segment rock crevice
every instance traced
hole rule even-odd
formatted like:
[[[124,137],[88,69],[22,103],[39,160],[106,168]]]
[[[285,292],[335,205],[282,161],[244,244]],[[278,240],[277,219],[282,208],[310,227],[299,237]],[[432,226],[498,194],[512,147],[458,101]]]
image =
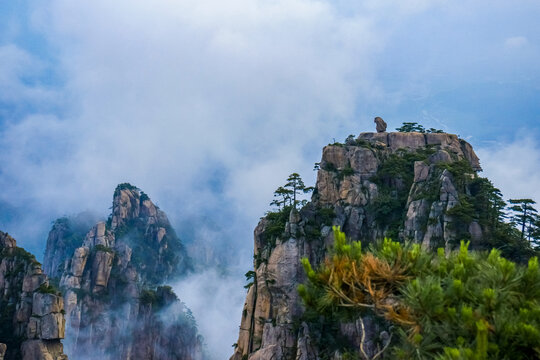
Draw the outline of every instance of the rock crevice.
[[[21,248],[17,247],[15,239],[7,234],[0,231],[0,307],[1,311],[0,328],[0,359],[12,360],[16,359],[31,360],[67,360],[61,341],[64,337],[65,331],[64,306],[61,294],[49,284],[49,279],[43,272],[35,257]]]
[[[461,164],[470,170],[472,177],[481,169],[478,158],[469,144],[455,135],[440,133],[378,133],[361,133],[357,139],[348,139],[346,144],[334,144],[324,147],[315,189],[311,202],[298,211],[293,210],[282,230],[276,236],[276,220],[268,216],[261,219],[254,232],[254,270],[257,282],[248,291],[242,315],[238,343],[231,360],[261,359],[318,360],[322,353],[320,330],[316,330],[304,317],[304,311],[296,287],[306,281],[300,259],[306,257],[314,267],[321,263],[333,242],[332,225],[341,227],[350,238],[368,243],[387,236],[415,241],[429,247],[440,246],[453,247],[457,239],[456,219],[448,214],[467,190],[457,182],[450,170],[454,164]],[[375,353],[376,345],[386,342],[389,335],[368,317],[362,320],[362,327],[358,321],[340,324],[339,336],[348,340],[353,349],[363,327],[366,337],[366,352]],[[471,237],[481,238],[482,228],[472,224],[465,224]]]
[[[107,222],[97,222],[80,241],[69,256],[57,262],[65,264],[60,280],[60,286],[63,291],[66,310],[68,335],[66,343],[66,352],[76,358],[89,353],[96,358],[114,360],[149,359],[174,359],[197,360],[202,359],[202,340],[198,334],[194,320],[166,282],[191,270],[191,264],[183,245],[177,237],[166,216],[141,190],[129,184],[120,184],[114,192],[112,212]],[[66,242],[60,236],[52,234],[48,237],[57,240],[58,245]],[[50,254],[52,259],[61,258],[52,250]],[[58,253],[65,254],[64,249],[58,248]]]

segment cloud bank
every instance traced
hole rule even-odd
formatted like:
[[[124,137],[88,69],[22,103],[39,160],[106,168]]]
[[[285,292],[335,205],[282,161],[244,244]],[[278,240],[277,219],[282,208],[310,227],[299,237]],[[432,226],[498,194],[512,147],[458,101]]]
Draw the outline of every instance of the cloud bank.
[[[531,198],[540,204],[540,142],[526,133],[522,132],[511,142],[494,144],[488,147],[478,149],[477,154],[481,160],[484,171],[482,175],[492,180],[495,186],[499,188],[502,192],[505,200],[512,199],[516,199]]]
[[[214,253],[230,256],[238,267],[229,270],[236,294],[243,294],[242,277],[252,261],[252,229],[267,209],[274,190],[295,170],[310,184],[314,183],[313,163],[319,161],[321,147],[335,139],[341,142],[348,134],[373,130],[372,117],[382,115],[392,130],[403,121],[421,121],[424,125],[472,136],[478,142],[503,133],[513,136],[506,121],[512,113],[516,126],[529,126],[531,135],[538,131],[540,62],[538,17],[540,6],[536,1],[524,1],[519,8],[503,2],[482,1],[457,4],[446,1],[248,0],[219,0],[95,1],[89,3],[58,0],[44,3],[28,0],[25,12],[27,24],[42,42],[37,51],[28,39],[22,41],[15,23],[0,38],[0,227],[12,233],[23,247],[41,255],[51,219],[89,209],[105,216],[116,184],[127,181],[143,189],[169,216],[182,238],[185,223],[195,227],[191,241],[210,244]],[[530,161],[538,165],[538,144],[532,140],[512,144],[508,138],[500,140],[508,146],[485,148],[479,152],[485,171],[509,198],[521,190],[537,198],[538,169],[528,172]],[[229,354],[237,332],[230,330],[225,337],[207,336],[208,346],[223,359]],[[238,312],[224,328],[237,326],[243,299],[233,298],[226,313]],[[217,306],[197,297],[203,289],[195,286],[193,301],[186,301],[194,310],[199,306]],[[218,273],[210,272],[198,281],[214,285],[223,280]],[[517,178],[507,177],[509,167],[519,172]],[[205,320],[200,320],[200,328],[208,332]],[[179,295],[192,296],[181,287]]]
[[[117,182],[129,181],[145,190],[177,221],[183,213],[199,212],[203,209],[247,214],[248,228],[264,213],[273,190],[294,170],[312,177],[311,164],[317,160],[319,149],[339,127],[350,126],[356,110],[355,97],[375,87],[370,79],[372,56],[379,47],[375,29],[367,17],[340,14],[329,3],[300,0],[275,2],[237,0],[225,3],[219,1],[97,2],[88,5],[57,0],[47,7],[37,5],[32,18],[55,50],[65,82],[61,88],[65,106],[61,113],[34,113],[4,123],[0,132],[2,175],[0,179],[5,201],[55,216],[87,209],[104,209]],[[40,101],[46,100],[47,86],[3,91],[21,98],[41,91]],[[7,71],[15,88],[17,77],[35,65],[26,59],[18,65],[21,69]],[[12,57],[25,58],[24,52],[11,48]],[[25,230],[14,228],[26,238]]]
[[[199,331],[203,334],[208,354],[210,360],[222,360],[233,354],[232,345],[237,341],[242,308],[244,303],[246,292],[243,288],[244,282],[241,278],[224,275],[213,270],[209,270],[193,276],[176,283],[173,287],[175,292],[193,313],[197,323]]]

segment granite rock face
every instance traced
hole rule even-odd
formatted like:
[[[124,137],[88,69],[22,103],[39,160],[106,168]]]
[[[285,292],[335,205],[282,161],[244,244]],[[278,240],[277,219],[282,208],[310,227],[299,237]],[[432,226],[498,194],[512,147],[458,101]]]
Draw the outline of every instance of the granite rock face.
[[[56,220],[53,225],[48,237],[44,259],[43,267],[43,271],[51,277],[56,278],[60,278],[65,269],[66,263],[73,253],[74,250],[81,245],[87,232],[96,223],[97,219],[94,214],[88,212],[84,212],[72,217],[64,217]]]
[[[64,337],[65,331],[65,325],[63,301],[61,294],[49,286],[49,280],[42,270],[40,265],[31,254],[16,246],[16,241],[6,233],[0,232],[0,307],[1,311],[0,328],[0,359],[47,360],[67,360],[61,341]]]
[[[455,164],[466,164],[472,178],[481,167],[478,158],[469,144],[452,134],[396,133],[361,133],[356,140],[324,147],[315,189],[310,203],[297,211],[291,211],[287,221],[281,224],[271,217],[263,217],[254,231],[254,281],[248,290],[240,324],[239,337],[231,360],[256,359],[311,360],[319,359],[323,350],[319,342],[322,333],[302,318],[304,311],[296,287],[306,279],[300,261],[305,256],[314,267],[322,262],[333,242],[332,225],[339,226],[350,238],[368,243],[387,236],[415,241],[427,247],[445,246],[452,247],[456,245],[459,227],[454,226],[457,220],[448,213],[459,202],[460,196],[468,190],[457,182],[451,170]],[[378,346],[388,340],[388,333],[368,316],[354,322],[341,324],[338,331],[341,337],[348,340],[352,348],[358,347],[358,339],[365,335],[367,355],[374,356]],[[482,238],[482,228],[477,224],[464,224],[470,238]],[[283,225],[283,231],[276,235],[275,225]],[[341,354],[337,351],[332,358],[341,360]]]
[[[173,230],[165,213],[155,206],[146,194],[130,184],[120,184],[115,191],[111,215],[106,222],[99,222],[90,228],[67,258],[65,249],[58,245],[55,251],[54,243],[61,245],[67,243],[58,233],[54,225],[48,239],[55,239],[46,255],[46,263],[60,263],[63,271],[59,279],[60,286],[63,291],[67,322],[66,351],[72,358],[84,358],[90,354],[94,358],[115,360],[144,359],[176,359],[195,360],[202,359],[202,341],[197,331],[195,322],[188,310],[165,283],[191,270],[191,263],[182,244]]]

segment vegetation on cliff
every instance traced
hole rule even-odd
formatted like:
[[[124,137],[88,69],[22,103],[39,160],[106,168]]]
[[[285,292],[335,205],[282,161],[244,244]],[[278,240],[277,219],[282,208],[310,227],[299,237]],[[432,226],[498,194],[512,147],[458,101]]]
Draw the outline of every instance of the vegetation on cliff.
[[[306,308],[337,323],[347,317],[352,318],[373,314],[381,320],[392,334],[385,343],[379,344],[379,349],[391,353],[394,359],[532,359],[540,356],[540,273],[537,257],[530,258],[527,266],[518,265],[502,257],[499,251],[481,252],[468,251],[468,243],[462,242],[459,250],[448,252],[441,248],[435,253],[421,248],[418,244],[398,243],[388,239],[372,245],[367,252],[363,250],[360,242],[347,241],[343,232],[335,227],[334,232],[335,240],[334,249],[319,268],[314,270],[307,259],[302,260],[308,280],[306,284],[298,287]],[[360,348],[352,352],[360,359],[372,359],[365,353],[362,342]]]
[[[58,284],[61,276],[65,270],[66,258],[70,258],[76,248],[81,246],[86,235],[92,226],[97,220],[94,215],[87,212],[84,212],[74,216],[65,216],[55,220],[52,224],[52,228],[48,236],[43,265],[43,269],[51,278],[51,280]]]
[[[424,126],[419,124],[415,122],[404,122],[401,127],[395,129],[400,132],[409,132],[430,133],[443,133],[443,130],[441,130],[433,128],[425,129]]]
[[[171,275],[178,276],[184,274],[192,269],[191,261],[187,254],[186,249],[174,230],[167,220],[161,219],[160,215],[157,215],[158,224],[148,224],[148,215],[142,215],[126,219],[113,230],[116,241],[125,242],[132,248],[133,252],[131,262],[136,268],[141,277],[142,281],[151,287],[161,284],[168,279]],[[120,196],[122,190],[128,190],[139,204],[138,207],[144,208],[144,201],[150,201],[148,195],[135,186],[128,183],[122,183],[117,186],[114,193],[114,197]],[[149,235],[159,227],[165,228],[165,234],[161,240],[159,246],[149,240]],[[112,214],[107,221],[107,227],[111,228],[112,218]],[[158,207],[152,204],[158,212],[161,212]]]
[[[23,281],[29,266],[38,265],[34,255],[19,247],[7,247],[0,243],[0,280],[2,293],[0,296],[0,343],[6,344],[8,349],[7,359],[14,359],[21,356],[20,351],[21,345],[27,337],[23,334],[15,330],[16,323],[15,319],[17,310],[16,306],[21,301],[22,289],[21,291]],[[0,232],[0,236],[10,236]]]
[[[370,205],[370,207],[374,214],[377,222],[387,228],[387,236],[395,238],[399,237],[399,231],[406,215],[406,205],[410,189],[414,180],[414,163],[417,161],[427,161],[428,157],[434,154],[435,150],[429,147],[413,151],[402,150],[388,155],[381,159],[381,164],[372,180],[378,187],[379,191],[378,195]],[[433,198],[438,196],[437,192],[441,185],[430,187],[428,192],[422,195],[426,197]]]
[[[471,240],[469,229],[470,222],[476,222],[482,227],[485,233],[481,241],[473,244],[474,249],[485,249],[498,248],[504,256],[514,261],[523,262],[537,254],[534,249],[540,248],[540,218],[534,206],[535,202],[530,199],[510,199],[507,203],[499,189],[487,178],[479,176],[468,160],[455,158],[450,161],[440,161],[436,165],[437,176],[433,176],[434,180],[426,181],[415,194],[410,192],[415,179],[415,163],[419,161],[428,164],[430,157],[437,156],[435,147],[428,145],[415,150],[400,149],[389,154],[379,153],[380,164],[375,175],[370,180],[378,186],[378,194],[369,205],[377,223],[386,228],[385,236],[395,239],[408,240],[402,236],[403,225],[407,215],[407,203],[411,200],[426,200],[432,202],[439,199],[441,190],[440,174],[447,170],[451,175],[459,197],[457,204],[445,212],[451,218],[450,227],[455,233],[454,246],[458,246],[461,240]],[[401,132],[426,132],[416,129],[422,125],[414,123],[404,123]],[[370,143],[361,143],[354,145],[372,148]],[[334,166],[325,164],[337,172]],[[426,131],[430,133],[439,133],[439,131]],[[508,221],[508,211],[510,216]]]
[[[83,356],[92,350],[93,356],[105,359],[128,359],[136,352],[140,358],[170,358],[199,359],[202,355],[201,347],[202,343],[192,316],[167,283],[174,277],[181,276],[192,269],[190,258],[164,212],[157,207],[143,191],[128,182],[117,185],[114,192],[112,210],[107,222],[99,221],[82,233],[75,231],[73,219],[60,219],[55,222],[49,236],[45,261],[58,277],[58,282],[65,298],[68,330],[67,352],[72,356]]]
[[[8,234],[0,231],[0,344],[5,344],[0,355],[0,359],[12,360],[23,359],[46,359],[63,360],[68,359],[63,352],[60,340],[64,337],[64,311],[60,293],[57,288],[50,284],[48,279],[41,269],[41,265],[32,254],[17,246],[16,241]]]
[[[255,229],[254,269],[246,274],[248,292],[233,360],[272,358],[305,360],[318,359],[433,358],[462,359],[504,358],[506,349],[535,359],[537,317],[538,297],[529,293],[537,284],[529,287],[521,281],[536,267],[538,224],[533,204],[529,199],[512,200],[510,208],[498,189],[487,179],[479,176],[480,163],[471,145],[457,136],[432,129],[425,130],[412,122],[396,132],[361,133],[358,137],[349,136],[343,144],[335,142],[324,147],[321,160],[316,166],[317,182],[311,201],[295,210],[284,185],[276,190],[276,210],[268,212]],[[331,252],[332,226],[340,226],[342,242]],[[348,243],[345,236],[362,242]],[[303,257],[309,281],[302,269]],[[305,284],[297,292],[297,284]]]

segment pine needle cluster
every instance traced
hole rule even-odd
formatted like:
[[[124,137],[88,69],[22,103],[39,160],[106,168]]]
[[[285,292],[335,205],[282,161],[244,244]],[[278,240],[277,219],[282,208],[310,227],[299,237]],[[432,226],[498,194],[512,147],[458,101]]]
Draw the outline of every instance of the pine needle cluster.
[[[458,251],[448,252],[441,248],[435,253],[427,251],[416,244],[404,244],[385,239],[364,251],[360,242],[349,242],[339,228],[334,228],[335,242],[333,252],[318,269],[314,270],[307,258],[301,260],[309,281],[298,288],[307,309],[316,311],[325,316],[353,310],[361,317],[371,313],[383,319],[394,334],[392,345],[385,351],[384,358],[399,359],[540,359],[540,271],[537,258],[531,258],[526,266],[518,265],[502,257],[499,251],[477,252],[468,250],[468,243],[462,242]],[[368,356],[358,348],[358,356],[364,360]]]

